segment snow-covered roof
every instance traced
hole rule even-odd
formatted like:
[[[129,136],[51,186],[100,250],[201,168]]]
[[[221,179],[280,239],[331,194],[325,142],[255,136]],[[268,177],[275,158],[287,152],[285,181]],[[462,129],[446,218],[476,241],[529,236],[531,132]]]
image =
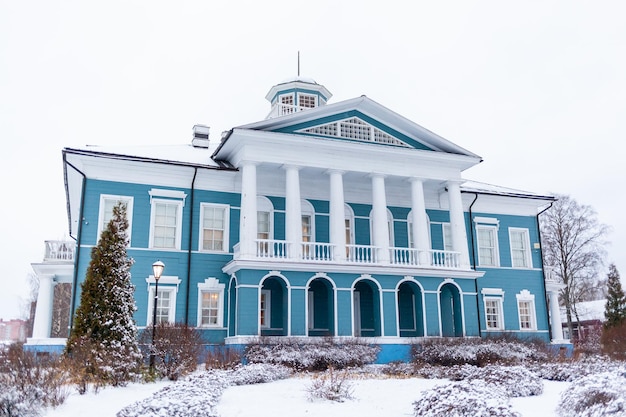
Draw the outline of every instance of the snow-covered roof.
[[[473,192],[485,194],[498,195],[512,197],[519,197],[549,200],[555,200],[555,197],[543,195],[537,193],[499,186],[491,184],[469,180],[464,182],[461,186],[462,191],[469,192]]]
[[[89,145],[77,148],[66,148],[65,151],[72,153],[78,153],[96,155],[118,159],[129,159],[168,163],[180,165],[186,165],[210,168],[233,168],[222,161],[218,162],[214,161],[211,156],[218,144],[210,141],[209,148],[194,147],[190,144],[168,145],[125,145],[99,146]]]
[[[576,303],[576,310],[580,321],[584,321],[599,320],[603,322],[606,320],[604,315],[606,302],[605,298],[600,300],[596,300]],[[567,319],[565,313],[565,309],[562,309],[561,314],[562,322],[566,323]],[[571,318],[575,321],[575,315]]]

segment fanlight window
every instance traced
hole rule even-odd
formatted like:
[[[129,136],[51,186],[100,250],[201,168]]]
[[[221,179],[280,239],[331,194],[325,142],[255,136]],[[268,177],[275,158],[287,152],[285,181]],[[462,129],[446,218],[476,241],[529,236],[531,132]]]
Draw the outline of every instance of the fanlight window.
[[[300,132],[309,133],[325,136],[337,137],[361,141],[378,143],[406,147],[410,147],[406,143],[367,123],[357,117],[346,119],[340,121],[300,130]]]

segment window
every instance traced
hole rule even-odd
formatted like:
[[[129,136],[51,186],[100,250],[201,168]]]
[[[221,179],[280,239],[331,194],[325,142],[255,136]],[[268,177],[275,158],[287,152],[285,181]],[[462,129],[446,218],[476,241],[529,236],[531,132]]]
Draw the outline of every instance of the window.
[[[181,191],[162,189],[151,189],[149,192],[151,205],[150,236],[150,248],[175,249],[181,249],[182,218],[184,203],[186,197],[185,193]]]
[[[486,324],[486,330],[504,330],[504,322],[503,305],[504,291],[499,288],[484,288],[480,291],[483,296]]]
[[[273,210],[273,206],[271,202],[268,198],[261,196],[257,196],[257,239],[273,239],[272,217]]]
[[[312,108],[316,107],[316,96],[308,94],[299,94],[299,106],[302,107],[308,108]]]
[[[287,95],[284,95],[280,96],[280,114],[278,115],[285,115],[293,113],[295,109],[294,108],[294,96],[291,94]]]
[[[311,216],[309,215],[303,215],[302,218],[302,241],[305,242],[311,242],[312,240],[311,225]]]
[[[502,300],[499,298],[493,298],[489,297],[484,299],[485,305],[485,310],[487,330],[502,330],[503,328]]]
[[[158,295],[156,307],[156,324],[167,323],[174,323],[175,319],[176,289],[175,287],[165,287],[159,286],[158,291]],[[151,326],[154,312],[154,294],[155,286],[151,286],[149,292],[148,315],[147,323]]]
[[[201,236],[201,250],[206,251],[229,251],[228,235],[229,225],[229,206],[225,205],[209,204],[203,203],[201,206],[202,213]]]
[[[497,237],[497,228],[494,226],[477,226],[477,239],[478,243],[479,265],[482,266],[498,266],[499,262],[498,258]]]
[[[452,231],[450,223],[443,223],[442,226],[443,235],[444,249],[446,251],[454,251],[453,246]]]
[[[104,195],[104,194],[100,196],[100,206],[98,226],[98,237],[106,227],[111,219],[113,214],[113,208],[119,202],[126,204],[127,210],[127,219],[129,224],[128,231],[129,241],[130,239],[130,233],[132,229],[131,225],[133,204],[133,198],[126,196]]]
[[[518,306],[518,310],[519,322],[520,330],[525,331],[529,331],[536,330],[536,315],[535,310],[534,295],[527,290],[523,290],[518,294],[516,295]]]
[[[269,328],[271,321],[270,312],[271,312],[270,308],[271,304],[271,290],[261,290],[260,305],[260,322],[261,328]]]
[[[413,210],[411,210],[408,215],[407,218],[407,225],[408,247],[411,248],[416,248],[415,244],[415,240],[413,234]],[[428,239],[429,243],[431,240],[430,225],[430,220],[428,216],[428,214],[426,217],[428,224],[427,230],[428,234]]]
[[[509,228],[509,232],[511,251],[511,262],[513,268],[531,268],[530,243],[528,229]]]
[[[217,279],[212,277],[207,279],[203,282],[198,284],[198,318],[197,322],[199,327],[223,327],[223,304],[225,284],[220,284]]]

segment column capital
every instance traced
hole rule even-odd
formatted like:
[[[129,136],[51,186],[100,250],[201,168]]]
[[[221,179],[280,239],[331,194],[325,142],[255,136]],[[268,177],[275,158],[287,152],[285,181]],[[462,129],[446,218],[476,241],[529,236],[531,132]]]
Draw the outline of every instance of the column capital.
[[[302,167],[294,164],[284,164],[281,166],[284,170],[288,171],[289,170],[295,170],[299,171]]]
[[[332,168],[325,171],[325,173],[329,175],[336,174],[342,175],[346,173],[346,172],[347,171],[338,169]]]
[[[383,178],[383,179],[387,177],[387,175],[386,174],[373,172],[374,173],[370,173],[367,175],[371,178]]]
[[[410,177],[406,178],[406,181],[410,183],[419,182],[423,183],[428,179],[424,177],[420,177],[412,176],[414,177]]]

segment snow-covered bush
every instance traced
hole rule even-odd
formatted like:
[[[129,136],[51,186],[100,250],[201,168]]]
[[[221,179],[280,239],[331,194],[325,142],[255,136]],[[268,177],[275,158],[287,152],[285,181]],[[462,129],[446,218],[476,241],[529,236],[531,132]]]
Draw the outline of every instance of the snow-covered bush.
[[[284,365],[297,370],[324,370],[330,368],[339,369],[364,365],[375,361],[380,348],[376,346],[363,344],[356,341],[349,341],[338,343],[329,340],[325,340],[318,343],[304,343],[292,340],[280,340],[275,343],[266,343],[252,344],[247,347],[245,354],[246,359],[252,363],[270,363]]]
[[[484,366],[488,364],[518,364],[530,361],[542,361],[548,358],[547,352],[541,344],[528,342],[509,338],[477,339],[463,338],[443,338],[432,340],[428,340],[418,345],[413,345],[412,354],[413,361],[419,364],[427,364],[449,366],[467,364],[479,366]]]
[[[626,366],[626,362],[613,361],[606,357],[600,356],[590,356],[575,360],[569,360],[554,362],[530,364],[528,368],[543,379],[555,381],[566,381],[570,382],[579,377],[603,372],[609,369],[613,369],[620,366]]]
[[[590,375],[574,380],[570,386],[562,393],[557,410],[558,415],[564,417],[577,417],[626,416],[626,368],[622,367],[617,370]]]
[[[165,322],[158,324],[155,328],[154,344],[152,344],[152,329],[149,327],[141,333],[140,343],[146,347],[144,350],[145,363],[153,352],[155,356],[155,369],[161,377],[166,377],[170,380],[175,380],[196,370],[202,353],[203,343],[201,336],[197,329],[182,323],[167,323]]]
[[[449,376],[450,379],[471,381],[476,380],[482,380],[490,386],[494,387],[505,393],[509,397],[523,397],[543,394],[543,383],[539,376],[522,366],[505,366],[491,365],[484,367],[479,367],[468,365],[462,365],[464,366],[454,367],[454,371]]]
[[[520,414],[512,410],[507,396],[503,391],[488,384],[482,380],[463,381],[437,386],[421,393],[421,397],[413,403],[415,417],[464,417],[468,416],[485,417],[520,417]]]
[[[340,371],[335,371],[332,367],[327,370],[314,376],[312,382],[307,387],[308,399],[311,401],[318,399],[328,400],[338,402],[343,402],[346,400],[352,399],[353,386],[350,381],[348,372],[346,370]]]
[[[128,406],[117,413],[116,417],[218,417],[216,406],[225,388],[231,385],[238,385],[250,383],[267,382],[279,379],[286,378],[290,374],[288,369],[271,365],[246,365],[234,370],[210,370],[192,374],[156,392],[149,397]]]
[[[61,367],[57,357],[38,357],[32,352],[24,351],[21,344],[15,344],[0,353],[0,416],[5,417],[21,416],[28,417],[40,415],[43,407],[50,406],[54,407],[63,403],[69,393],[66,387],[67,374]]]
[[[254,364],[240,365],[233,370],[229,375],[229,380],[232,385],[246,385],[270,382],[287,378],[291,375],[292,371],[287,367],[280,365],[257,363]]]

